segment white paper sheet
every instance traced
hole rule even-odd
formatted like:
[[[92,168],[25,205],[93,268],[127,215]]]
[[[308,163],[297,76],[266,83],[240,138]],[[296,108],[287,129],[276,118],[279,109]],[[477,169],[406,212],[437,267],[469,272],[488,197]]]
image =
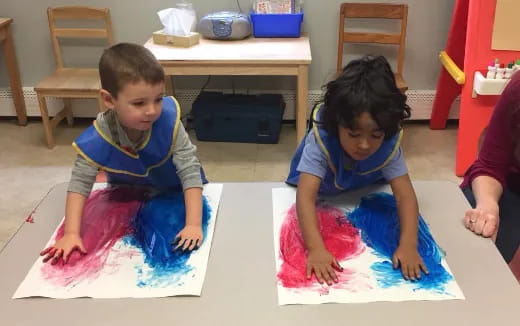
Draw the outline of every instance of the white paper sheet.
[[[183,295],[189,295],[200,296],[206,272],[221,194],[223,188],[223,184],[206,184],[203,193],[211,209],[211,216],[208,223],[206,238],[200,248],[192,253],[187,262],[192,268],[189,272],[179,275],[165,275],[171,282],[162,283],[158,286],[139,286],[139,280],[152,270],[144,261],[143,252],[121,240],[116,243],[111,249],[101,272],[97,277],[83,280],[75,280],[66,286],[60,285],[50,282],[42,276],[43,263],[40,256],[36,261],[25,278],[16,291],[12,298],[20,298],[36,296],[55,298],[70,298],[81,297],[104,298],[117,298],[132,297],[136,298],[149,297],[161,297]],[[106,184],[96,184],[95,189],[105,188]],[[51,245],[58,227],[46,246]]]
[[[442,285],[443,291],[435,290],[417,289],[417,284],[410,281],[399,280],[399,284],[383,288],[379,284],[371,268],[374,263],[386,260],[378,255],[366,245],[361,254],[339,262],[346,272],[339,275],[341,281],[333,286],[321,285],[316,281],[310,286],[295,288],[284,287],[279,277],[277,284],[279,305],[298,304],[345,303],[362,303],[380,301],[438,300],[461,299],[466,299],[454,278]],[[282,225],[289,209],[295,202],[296,190],[291,188],[276,188],[272,190],[273,208],[274,244],[277,275],[279,274],[283,263],[280,253],[280,234]],[[354,208],[357,203],[343,201],[335,198],[333,202],[327,202],[332,206],[346,212]],[[444,258],[441,265],[453,276]]]

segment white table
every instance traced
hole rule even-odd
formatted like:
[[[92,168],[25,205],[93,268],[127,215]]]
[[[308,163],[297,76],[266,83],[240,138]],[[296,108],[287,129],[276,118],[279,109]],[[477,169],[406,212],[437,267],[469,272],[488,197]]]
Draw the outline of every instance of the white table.
[[[306,35],[299,38],[257,38],[251,37],[244,40],[232,41],[222,41],[201,39],[199,44],[189,48],[174,47],[156,44],[150,39],[144,46],[152,52],[164,68],[166,75],[281,75],[296,76],[297,80],[296,98],[297,102],[296,118],[297,144],[304,137],[306,129],[308,84],[308,67],[312,60],[309,39]]]
[[[384,302],[364,304],[338,304],[278,306],[273,243],[271,188],[285,186],[280,183],[231,183],[224,186],[206,278],[201,297],[179,297],[148,299],[83,299],[61,300],[37,298],[14,300],[10,299],[17,286],[21,282],[63,215],[67,184],[61,184],[53,188],[36,210],[33,224],[25,223],[0,254],[0,313],[2,325],[64,325],[73,320],[74,325],[260,325],[419,325],[423,326],[456,325],[485,326],[519,324],[518,304],[520,300],[520,287],[490,240],[477,237],[463,227],[461,219],[465,210],[469,207],[457,186],[449,182],[415,182],[420,208],[436,240],[447,253],[447,261],[467,300],[434,301]],[[389,189],[382,186],[347,195],[353,202],[371,190]]]

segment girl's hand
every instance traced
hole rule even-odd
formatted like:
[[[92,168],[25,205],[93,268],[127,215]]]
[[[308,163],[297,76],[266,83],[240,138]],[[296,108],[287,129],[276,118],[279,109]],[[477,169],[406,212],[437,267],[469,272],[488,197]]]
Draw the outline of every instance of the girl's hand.
[[[333,285],[333,282],[338,282],[338,279],[334,269],[338,271],[342,271],[343,269],[339,264],[334,256],[327,250],[325,248],[319,249],[310,250],[308,254],[307,260],[306,273],[308,279],[310,279],[313,271],[319,283],[321,284],[325,282],[329,285]]]
[[[399,245],[393,256],[393,266],[396,270],[400,266],[403,277],[407,280],[417,280],[421,278],[421,269],[424,273],[429,274],[429,272],[422,260],[422,259],[415,246]]]

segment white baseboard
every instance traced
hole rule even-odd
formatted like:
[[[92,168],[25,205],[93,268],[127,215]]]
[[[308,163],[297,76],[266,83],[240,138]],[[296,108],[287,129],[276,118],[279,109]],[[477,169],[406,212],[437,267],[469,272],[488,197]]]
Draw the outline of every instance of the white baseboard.
[[[429,120],[435,94],[435,90],[407,90],[408,103],[412,109],[412,120]],[[261,93],[269,93],[282,94],[286,103],[286,108],[284,116],[285,120],[295,120],[295,92],[288,90],[259,90],[257,91],[249,91],[250,94]],[[95,117],[98,111],[97,101],[85,99],[83,100],[78,100],[73,101],[73,106],[74,116],[79,117]],[[182,108],[183,113],[188,113],[191,109],[191,105],[201,90],[197,89],[182,89],[176,91],[176,96]],[[11,94],[9,88],[0,88],[0,116],[16,116]],[[40,116],[40,112],[35,92],[32,87],[24,87],[23,91],[26,103],[27,115],[36,117]],[[55,114],[59,111],[63,104],[60,99],[48,98],[47,103],[50,116]],[[322,94],[322,90],[310,90],[308,95],[309,111],[315,103],[321,99]],[[450,112],[450,119],[457,119],[460,105],[459,98],[454,103]],[[236,92],[242,94],[246,93],[246,90],[241,90],[237,89]],[[231,93],[231,90],[223,90],[227,93]]]
[[[434,100],[436,92],[435,90],[408,90],[406,94],[408,98],[407,102],[411,109],[411,120],[429,120],[430,118]],[[459,115],[460,102],[460,98],[458,96],[453,103],[450,109],[449,119],[458,119]]]

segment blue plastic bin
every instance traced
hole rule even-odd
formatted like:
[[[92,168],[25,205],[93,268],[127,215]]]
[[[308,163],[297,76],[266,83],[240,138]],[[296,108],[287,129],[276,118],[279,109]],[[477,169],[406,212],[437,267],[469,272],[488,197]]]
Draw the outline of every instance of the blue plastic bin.
[[[292,14],[257,14],[253,12],[250,14],[253,27],[253,36],[259,38],[273,38],[277,37],[282,38],[298,38],[301,34],[301,27],[304,15],[303,12]]]

